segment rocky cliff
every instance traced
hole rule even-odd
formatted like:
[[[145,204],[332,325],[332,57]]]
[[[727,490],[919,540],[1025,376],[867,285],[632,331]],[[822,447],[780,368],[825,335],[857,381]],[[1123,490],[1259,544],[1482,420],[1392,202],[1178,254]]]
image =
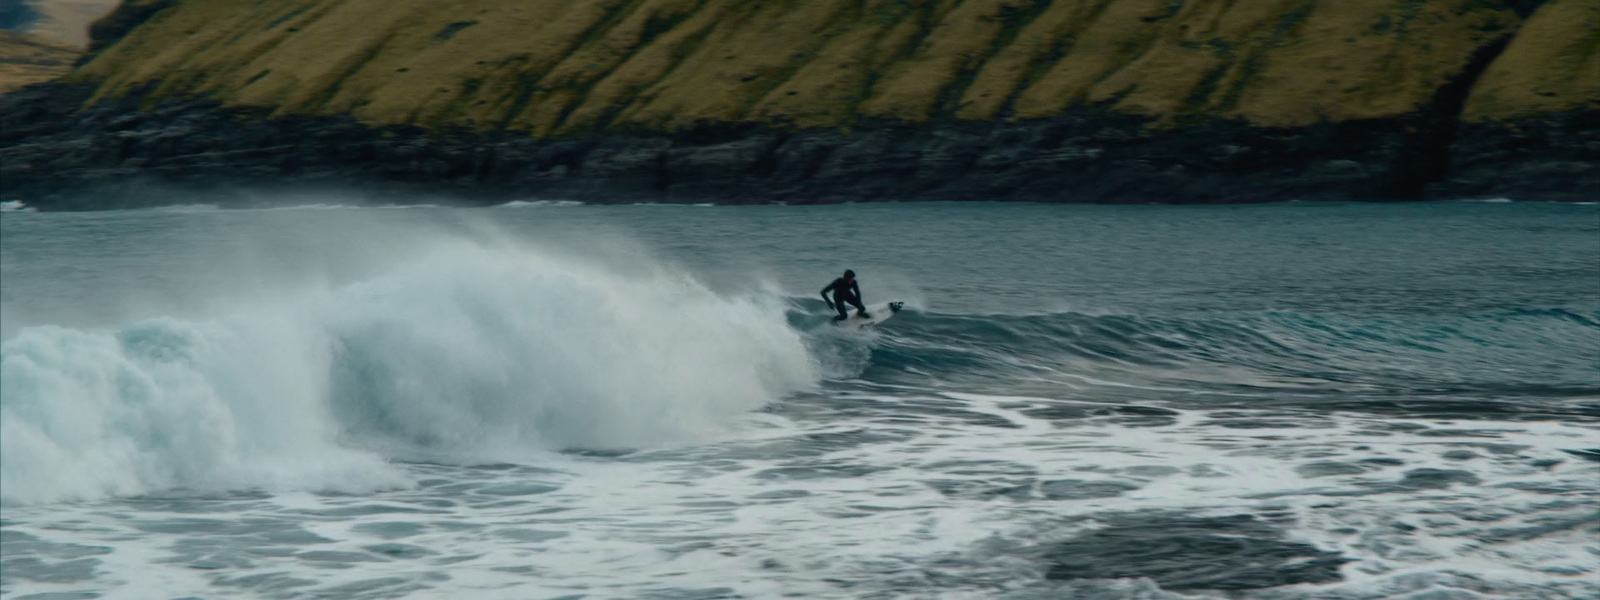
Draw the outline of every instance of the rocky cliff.
[[[945,199],[1226,202],[1302,198],[1403,199],[1501,194],[1530,199],[1585,199],[1600,185],[1600,0],[767,0],[484,0],[444,3],[427,0],[287,0],[246,4],[221,0],[130,0],[92,28],[91,55],[60,83],[0,97],[8,124],[0,139],[6,194],[65,207],[79,188],[148,181],[192,184],[375,183],[495,198],[541,194],[603,199],[766,201]]]

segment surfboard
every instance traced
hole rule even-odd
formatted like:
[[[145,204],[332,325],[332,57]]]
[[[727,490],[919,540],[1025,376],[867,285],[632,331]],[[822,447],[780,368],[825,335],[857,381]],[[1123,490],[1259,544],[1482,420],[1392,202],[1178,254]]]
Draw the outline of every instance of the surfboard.
[[[896,301],[871,305],[867,306],[867,311],[872,317],[863,318],[856,314],[852,307],[850,317],[841,321],[835,321],[836,325],[849,330],[856,330],[874,326],[890,319],[903,308],[904,303]]]

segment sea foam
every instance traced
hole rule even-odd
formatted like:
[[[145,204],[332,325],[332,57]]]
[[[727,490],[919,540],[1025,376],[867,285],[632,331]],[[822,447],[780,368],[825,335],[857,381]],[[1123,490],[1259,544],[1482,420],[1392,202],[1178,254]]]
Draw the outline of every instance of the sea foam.
[[[223,317],[201,321],[159,317],[100,332],[48,326],[24,328],[0,348],[0,498],[7,503],[34,503],[148,493],[177,488],[200,490],[369,488],[404,484],[389,459],[466,460],[519,459],[544,450],[635,448],[695,438],[721,429],[733,417],[815,384],[819,370],[776,296],[718,294],[678,270],[652,263],[623,265],[522,248],[454,242],[436,245],[373,279],[241,308]]]

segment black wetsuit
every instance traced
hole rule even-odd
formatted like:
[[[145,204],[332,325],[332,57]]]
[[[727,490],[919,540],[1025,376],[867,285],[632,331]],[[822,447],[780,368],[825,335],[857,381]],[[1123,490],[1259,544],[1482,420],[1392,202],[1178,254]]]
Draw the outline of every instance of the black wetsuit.
[[[838,313],[838,319],[842,320],[848,317],[847,308],[847,303],[865,313],[858,284],[853,280],[848,282],[843,278],[837,278],[820,292],[828,300],[829,292],[833,293],[831,303]]]

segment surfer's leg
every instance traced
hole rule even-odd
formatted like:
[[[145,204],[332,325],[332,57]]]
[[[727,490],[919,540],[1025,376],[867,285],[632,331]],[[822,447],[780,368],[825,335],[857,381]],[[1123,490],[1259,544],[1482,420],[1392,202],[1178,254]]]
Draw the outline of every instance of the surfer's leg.
[[[834,306],[836,309],[838,314],[835,320],[840,321],[847,319],[848,315],[846,302],[840,296],[835,296],[834,301]]]
[[[848,302],[857,309],[860,316],[864,318],[870,318],[871,315],[867,313],[863,304],[858,297],[851,297]]]

